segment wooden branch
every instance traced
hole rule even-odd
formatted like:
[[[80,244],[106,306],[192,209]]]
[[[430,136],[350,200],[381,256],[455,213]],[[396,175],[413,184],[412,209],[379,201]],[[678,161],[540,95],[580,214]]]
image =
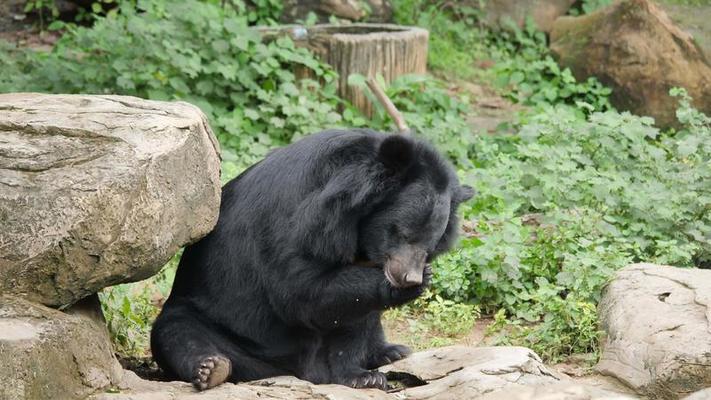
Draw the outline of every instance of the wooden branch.
[[[369,77],[366,82],[368,86],[378,100],[383,106],[390,117],[392,118],[396,125],[400,134],[405,134],[409,133],[409,129],[401,113],[397,109],[391,100],[373,78]]]

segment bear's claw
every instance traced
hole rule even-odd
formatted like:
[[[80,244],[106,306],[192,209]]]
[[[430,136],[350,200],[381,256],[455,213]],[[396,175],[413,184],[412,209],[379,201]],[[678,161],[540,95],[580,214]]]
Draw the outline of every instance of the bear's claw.
[[[349,381],[348,386],[355,388],[376,388],[384,391],[388,389],[387,379],[384,373],[376,371],[367,371],[353,378]]]

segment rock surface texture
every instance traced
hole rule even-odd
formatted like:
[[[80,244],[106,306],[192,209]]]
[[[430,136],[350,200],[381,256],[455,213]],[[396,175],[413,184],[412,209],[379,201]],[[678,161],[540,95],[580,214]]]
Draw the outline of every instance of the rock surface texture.
[[[519,347],[488,347],[474,348],[458,346],[452,346],[422,352],[381,369],[391,378],[403,382],[407,389],[387,393],[373,389],[353,389],[338,385],[315,385],[290,377],[280,377],[242,384],[225,384],[198,394],[188,383],[170,382],[148,382],[127,371],[118,393],[104,393],[93,396],[91,400],[124,400],[167,399],[186,400],[193,399],[216,400],[239,399],[243,400],[262,399],[314,399],[337,400],[448,399],[474,399],[483,394],[502,389],[524,385],[540,385],[557,383],[563,378],[543,365],[537,355],[528,349]]]
[[[599,316],[602,328],[606,334],[601,359],[596,368],[600,373],[615,377],[642,394],[654,399],[678,399],[704,388],[711,387],[711,270],[686,269],[648,264],[634,264],[620,270],[604,290],[599,307]]]
[[[694,99],[694,104],[700,111],[711,113],[711,68],[703,53],[690,35],[677,27],[663,10],[648,0],[622,0],[589,15],[577,17],[562,17],[556,20],[551,35],[551,50],[562,66],[570,68],[576,77],[581,80],[593,76],[612,89],[611,101],[618,109],[630,111],[635,114],[654,117],[657,123],[664,127],[677,125],[675,113],[679,101],[668,94],[672,87],[684,87]]]
[[[219,147],[201,111],[188,103],[167,103],[120,96],[20,94],[0,94],[0,261],[0,293],[13,293],[53,307],[64,307],[107,286],[146,278],[157,272],[180,247],[207,234],[216,222],[220,202]]]
[[[70,314],[28,302],[12,296],[0,295],[0,377],[0,399],[7,400],[34,399],[49,399],[58,400],[83,398],[102,388],[119,383],[122,376],[121,366],[114,357],[104,320],[95,318],[97,310],[90,307],[79,307]]]
[[[564,382],[556,384],[541,386],[535,386],[517,387],[496,392],[480,397],[476,400],[629,400],[638,399],[638,397],[593,387],[577,383]]]

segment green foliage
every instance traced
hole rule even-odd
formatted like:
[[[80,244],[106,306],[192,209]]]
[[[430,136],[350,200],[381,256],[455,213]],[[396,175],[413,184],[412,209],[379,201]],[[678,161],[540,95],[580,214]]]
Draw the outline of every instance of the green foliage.
[[[40,30],[44,30],[45,24],[48,19],[53,20],[59,16],[59,11],[55,3],[55,0],[29,0],[25,3],[24,12],[28,13],[35,12],[39,17]]]
[[[516,102],[528,105],[543,106],[563,103],[572,105],[585,104],[584,111],[592,110],[603,111],[611,108],[608,98],[611,91],[594,78],[590,78],[583,82],[578,82],[569,69],[561,69],[550,54],[544,33],[537,30],[534,23],[529,19],[524,29],[519,29],[511,20],[504,29],[488,30],[481,27],[480,20],[482,11],[475,7],[451,7],[451,2],[422,0],[400,0],[394,2],[395,18],[398,23],[423,26],[430,30],[430,39],[428,63],[432,69],[457,78],[467,78],[478,77],[484,79],[493,78],[505,96]],[[483,71],[474,67],[481,60],[494,63],[490,71]],[[592,7],[592,2],[586,2],[581,6],[586,10]]]
[[[677,132],[659,132],[650,119],[612,111],[594,113],[585,119],[569,107],[555,107],[532,117],[520,130],[518,135],[505,138],[478,137],[474,147],[477,151],[469,178],[479,194],[469,205],[464,214],[473,222],[459,249],[439,259],[434,267],[434,287],[441,296],[459,301],[475,301],[488,310],[503,307],[516,320],[540,322],[534,325],[521,324],[508,339],[532,346],[551,359],[572,352],[596,351],[597,344],[595,308],[602,288],[614,271],[633,261],[644,261],[684,266],[708,263],[711,253],[711,126],[708,117],[690,107],[685,91],[676,90],[672,92],[681,98],[678,114],[686,128]]]
[[[202,0],[215,4],[232,7],[237,14],[245,17],[250,25],[272,25],[277,24],[282,13],[283,9],[283,0],[277,0]]]
[[[613,0],[583,0],[575,7],[568,12],[572,15],[586,14],[591,13],[599,9],[607,6],[612,4]]]
[[[417,299],[412,303],[386,311],[384,317],[389,320],[401,321],[407,325],[407,333],[406,344],[416,349],[448,345],[453,344],[455,339],[470,332],[480,315],[480,310],[478,306],[446,299],[428,290],[423,296]]]
[[[158,315],[162,301],[168,296],[175,276],[175,272],[182,251],[173,257],[169,263],[156,275],[147,280],[132,284],[119,285],[107,288],[99,293],[103,312],[117,353],[124,357],[131,357],[140,358],[149,356],[150,331],[152,323]]]
[[[478,75],[482,72],[474,68],[475,62],[479,59],[487,57],[489,51],[487,47],[486,32],[477,26],[480,11],[474,7],[459,5],[455,5],[451,2],[423,0],[393,0],[394,18],[397,23],[404,25],[413,25],[427,28],[430,32],[428,55],[428,63],[431,69],[459,78],[470,78]]]
[[[516,102],[530,105],[577,104],[581,103],[588,105],[584,110],[590,109],[600,111],[609,110],[611,106],[608,100],[611,90],[592,77],[583,82],[577,82],[569,69],[560,67],[553,59],[548,50],[545,34],[535,29],[534,24],[529,21],[524,31],[512,25],[506,30],[499,31],[492,39],[492,45],[498,49],[500,60],[493,67],[497,85],[506,89],[505,95]]]
[[[0,91],[34,91],[64,93],[116,93],[160,100],[184,100],[199,106],[208,116],[228,159],[236,159],[229,154],[240,154],[238,161],[242,167],[258,160],[271,148],[288,143],[294,137],[339,123],[342,119],[335,109],[339,102],[334,95],[333,81],[335,74],[304,49],[297,49],[287,36],[266,44],[262,43],[260,35],[248,27],[248,18],[227,8],[192,0],[177,0],[168,4],[161,1],[139,1],[136,8],[130,3],[122,3],[119,12],[97,20],[93,28],[71,27],[49,54],[27,52],[20,57],[2,57],[0,67],[8,66],[22,73],[0,79]],[[326,86],[309,79],[297,82],[292,68],[303,68]]]
[[[75,17],[75,22],[85,23],[92,22],[101,16],[105,15],[107,11],[112,9],[117,6],[120,0],[98,0],[91,2],[88,8],[83,7],[79,7],[77,15]],[[129,2],[134,5],[136,0],[124,0],[124,3]],[[57,23],[56,28],[65,27],[62,25]],[[51,24],[49,29],[52,29]],[[56,23],[61,21],[55,21]]]

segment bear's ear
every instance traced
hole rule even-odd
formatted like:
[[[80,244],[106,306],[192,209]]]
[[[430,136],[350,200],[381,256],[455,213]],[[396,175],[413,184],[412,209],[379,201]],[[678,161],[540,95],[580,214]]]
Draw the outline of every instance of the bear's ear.
[[[378,153],[378,158],[385,166],[389,170],[393,172],[398,172],[406,170],[414,162],[415,154],[414,143],[401,135],[393,134],[384,139],[379,148]]]
[[[472,198],[475,193],[474,189],[470,186],[466,185],[462,185],[457,187],[454,194],[453,198],[457,203],[461,203],[468,200]]]

